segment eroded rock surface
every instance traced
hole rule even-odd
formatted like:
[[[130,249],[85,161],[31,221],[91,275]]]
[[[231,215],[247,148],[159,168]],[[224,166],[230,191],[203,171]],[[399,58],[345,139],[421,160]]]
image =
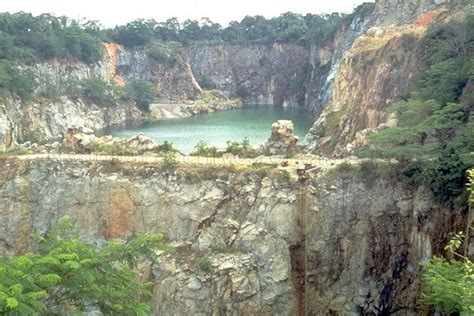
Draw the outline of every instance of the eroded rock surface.
[[[295,315],[301,307],[301,292],[307,292],[305,303],[308,313],[316,315],[354,315],[362,313],[389,313],[398,310],[399,315],[418,314],[417,299],[419,292],[419,264],[436,252],[449,231],[453,231],[452,211],[445,210],[436,203],[430,192],[422,187],[410,187],[390,176],[347,170],[319,176],[307,184],[305,191],[300,183],[289,183],[281,177],[248,171],[240,172],[229,170],[179,168],[173,171],[150,165],[123,165],[114,162],[30,161],[3,159],[0,177],[0,252],[11,254],[27,250],[32,232],[44,233],[52,223],[66,213],[70,214],[76,229],[84,239],[97,243],[110,238],[126,238],[142,232],[162,232],[176,249],[176,253],[160,255],[161,265],[152,267],[150,274],[155,283],[153,304],[155,315],[199,314],[214,315],[266,314]],[[295,249],[306,245],[299,253],[307,256],[306,284],[297,283],[301,268]],[[306,221],[306,243],[301,243],[301,228],[298,224],[301,217]],[[305,212],[301,214],[301,192],[305,192]]]
[[[294,133],[294,129],[293,122],[289,120],[279,120],[272,124],[272,129],[270,137],[265,145],[265,151],[272,155],[289,153],[293,153],[299,150],[297,143],[299,139]]]

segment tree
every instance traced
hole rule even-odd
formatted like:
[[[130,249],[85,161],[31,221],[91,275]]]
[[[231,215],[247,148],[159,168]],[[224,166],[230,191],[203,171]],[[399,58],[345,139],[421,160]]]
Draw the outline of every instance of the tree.
[[[111,89],[109,85],[106,81],[99,77],[91,77],[81,80],[79,83],[82,89],[82,92],[84,96],[94,103],[98,105],[105,105],[109,102],[112,97],[109,93]]]
[[[157,26],[157,22],[153,20],[148,20],[140,19],[129,23],[124,26],[120,26],[109,32],[111,33],[111,38],[118,43],[130,48],[133,48],[147,45],[155,36],[155,27]]]
[[[148,111],[150,103],[155,99],[157,92],[156,87],[151,83],[147,81],[142,79],[138,79],[129,83],[125,87],[125,96],[130,99],[134,101],[140,109],[144,111]]]
[[[467,214],[466,229],[465,233],[457,233],[445,248],[449,255],[449,259],[436,256],[428,261],[423,269],[423,277],[425,284],[422,296],[422,300],[425,304],[430,305],[443,312],[450,313],[459,313],[467,315],[474,313],[474,264],[468,257],[467,245],[470,239],[470,230],[472,223],[471,207],[474,200],[474,195],[472,190],[474,185],[474,169],[468,170],[469,209],[469,213]],[[464,243],[462,255],[457,252]]]
[[[145,315],[151,310],[148,301],[151,295],[149,283],[142,283],[137,280],[137,273],[133,270],[142,259],[154,260],[156,249],[164,250],[168,249],[163,243],[163,236],[159,234],[148,234],[139,236],[126,242],[116,241],[109,241],[100,249],[80,241],[75,233],[71,233],[72,225],[69,217],[65,216],[44,236],[38,236],[34,252],[14,257],[0,257],[0,314],[15,315],[48,314],[72,314],[94,310],[99,310],[105,314]]]

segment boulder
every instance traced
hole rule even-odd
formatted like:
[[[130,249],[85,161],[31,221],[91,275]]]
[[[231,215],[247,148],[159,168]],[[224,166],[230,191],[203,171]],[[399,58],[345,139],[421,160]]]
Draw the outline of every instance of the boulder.
[[[75,152],[82,152],[86,150],[89,146],[92,141],[96,138],[92,129],[81,127],[74,126],[67,129],[64,135],[63,140],[63,144],[66,149],[71,150]]]
[[[265,146],[265,151],[272,155],[280,154],[284,154],[290,152],[295,152],[299,150],[297,143],[299,139],[294,133],[294,129],[293,122],[289,120],[279,120],[272,124],[272,131],[271,136],[268,140]]]
[[[120,146],[128,149],[140,151],[140,152],[145,151],[150,151],[156,149],[159,145],[151,138],[140,133],[140,134],[131,137],[123,141],[120,145]]]

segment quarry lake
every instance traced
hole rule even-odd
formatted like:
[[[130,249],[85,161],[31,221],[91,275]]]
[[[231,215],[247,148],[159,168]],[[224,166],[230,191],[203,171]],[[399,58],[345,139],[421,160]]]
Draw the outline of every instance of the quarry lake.
[[[271,124],[278,120],[292,120],[295,127],[295,134],[302,138],[310,128],[313,122],[311,113],[292,108],[288,109],[270,106],[250,106],[243,109],[224,111],[198,115],[181,119],[160,121],[151,123],[145,123],[141,125],[103,131],[102,134],[110,134],[117,137],[129,137],[140,133],[153,138],[160,143],[167,140],[173,143],[177,149],[187,153],[191,152],[198,141],[203,140],[212,146],[225,147],[227,140],[240,141],[246,137],[250,140],[251,145],[259,145],[264,144],[271,134]]]

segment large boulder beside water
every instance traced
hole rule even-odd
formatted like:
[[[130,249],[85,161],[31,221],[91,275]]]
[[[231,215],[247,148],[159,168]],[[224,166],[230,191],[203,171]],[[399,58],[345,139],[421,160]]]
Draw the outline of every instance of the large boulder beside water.
[[[265,151],[272,155],[283,154],[292,152],[296,152],[300,149],[297,143],[299,139],[294,133],[294,129],[293,122],[289,120],[279,120],[272,124],[272,132],[270,137],[265,145]]]

